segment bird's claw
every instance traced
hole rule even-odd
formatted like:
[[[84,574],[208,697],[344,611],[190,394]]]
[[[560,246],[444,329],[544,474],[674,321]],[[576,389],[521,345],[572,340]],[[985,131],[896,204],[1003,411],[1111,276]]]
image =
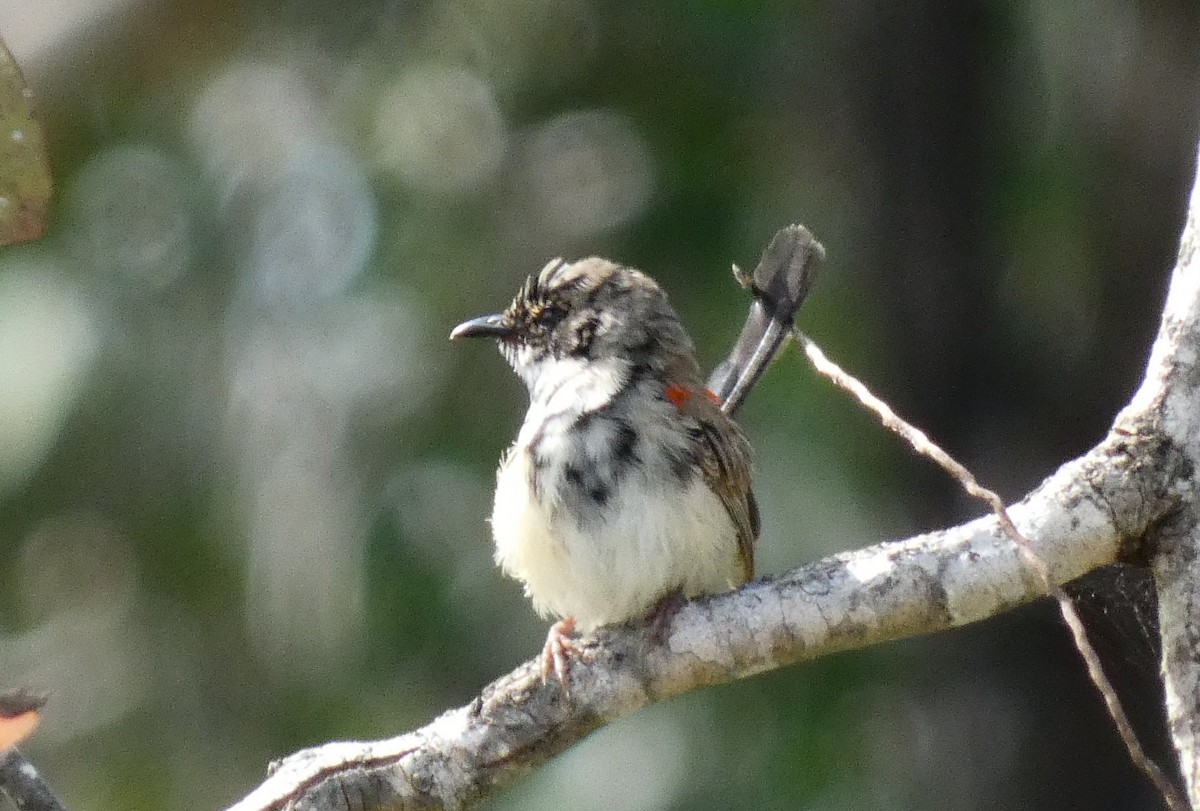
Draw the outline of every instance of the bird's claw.
[[[563,688],[567,689],[570,667],[570,656],[578,658],[582,655],[582,647],[574,637],[575,621],[573,617],[567,617],[553,624],[548,633],[542,653],[541,676],[544,683],[549,681],[552,673]]]

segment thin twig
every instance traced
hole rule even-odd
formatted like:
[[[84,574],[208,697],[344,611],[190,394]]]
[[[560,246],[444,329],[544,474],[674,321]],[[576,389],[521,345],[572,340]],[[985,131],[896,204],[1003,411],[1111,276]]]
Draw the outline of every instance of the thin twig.
[[[860,381],[832,362],[810,338],[795,328],[794,333],[817,372],[851,395],[878,417],[882,425],[900,437],[919,454],[933,461],[957,480],[967,493],[987,503],[995,514],[1000,525],[1041,580],[1047,591],[1056,601],[1086,666],[1089,677],[1101,696],[1132,761],[1155,785],[1171,811],[1188,811],[1189,807],[1176,785],[1144,750],[1109,680],[1104,672],[1097,653],[1088,638],[1082,622],[1071,600],[1061,587],[1054,586],[1049,569],[1033,548],[1028,538],[1018,530],[999,495],[980,484],[971,472],[932,441],[924,432],[902,419]]]
[[[64,807],[57,799],[36,768],[16,747],[0,752],[0,793],[8,796],[20,811],[65,811]]]

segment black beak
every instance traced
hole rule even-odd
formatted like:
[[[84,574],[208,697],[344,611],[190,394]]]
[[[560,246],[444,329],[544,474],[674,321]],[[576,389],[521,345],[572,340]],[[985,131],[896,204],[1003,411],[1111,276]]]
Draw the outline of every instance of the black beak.
[[[460,324],[453,329],[450,335],[451,340],[470,337],[490,336],[500,339],[513,334],[513,328],[506,323],[503,314],[491,314],[469,320]]]

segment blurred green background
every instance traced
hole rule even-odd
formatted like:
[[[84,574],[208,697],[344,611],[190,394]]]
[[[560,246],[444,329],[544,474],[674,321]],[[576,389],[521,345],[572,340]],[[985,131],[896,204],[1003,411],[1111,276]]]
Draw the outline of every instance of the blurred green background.
[[[747,309],[728,264],[751,266],[774,230],[794,220],[808,224],[829,249],[826,270],[801,320],[819,344],[1011,498],[1096,441],[1139,380],[1175,251],[1200,132],[1200,7],[1191,2],[750,2],[698,0],[643,4],[596,0],[263,1],[0,0],[0,29],[41,100],[60,195],[47,239],[0,255],[0,683],[50,690],[46,723],[27,749],[73,811],[220,808],[257,784],[271,758],[326,739],[383,737],[423,723],[538,651],[546,626],[493,566],[486,523],[495,461],[515,433],[526,401],[517,380],[488,346],[450,346],[446,334],[460,319],[499,308],[549,257],[601,254],[647,269],[666,286],[709,367],[723,356]],[[1126,759],[1054,611],[1044,604],[958,632],[832,658],[669,702],[607,728],[489,804],[490,809],[1147,809],[1159,803]],[[760,571],[774,573],[825,554],[960,521],[981,511],[790,354],[771,371],[744,411],[764,518]],[[1130,568],[1089,577],[1075,589],[1121,690],[1154,750],[1165,753],[1148,580]]]

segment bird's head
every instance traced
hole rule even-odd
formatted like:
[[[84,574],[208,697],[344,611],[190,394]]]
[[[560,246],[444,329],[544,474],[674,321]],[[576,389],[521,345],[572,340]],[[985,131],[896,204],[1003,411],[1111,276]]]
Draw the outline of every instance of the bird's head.
[[[566,362],[577,365],[597,364],[619,370],[627,375],[635,371],[648,372],[664,380],[690,382],[700,378],[692,344],[662,289],[645,273],[598,258],[588,258],[570,264],[558,258],[548,263],[536,276],[530,276],[504,312],[468,320],[453,329],[451,339],[487,336],[497,338],[502,353],[531,390],[546,370]]]

